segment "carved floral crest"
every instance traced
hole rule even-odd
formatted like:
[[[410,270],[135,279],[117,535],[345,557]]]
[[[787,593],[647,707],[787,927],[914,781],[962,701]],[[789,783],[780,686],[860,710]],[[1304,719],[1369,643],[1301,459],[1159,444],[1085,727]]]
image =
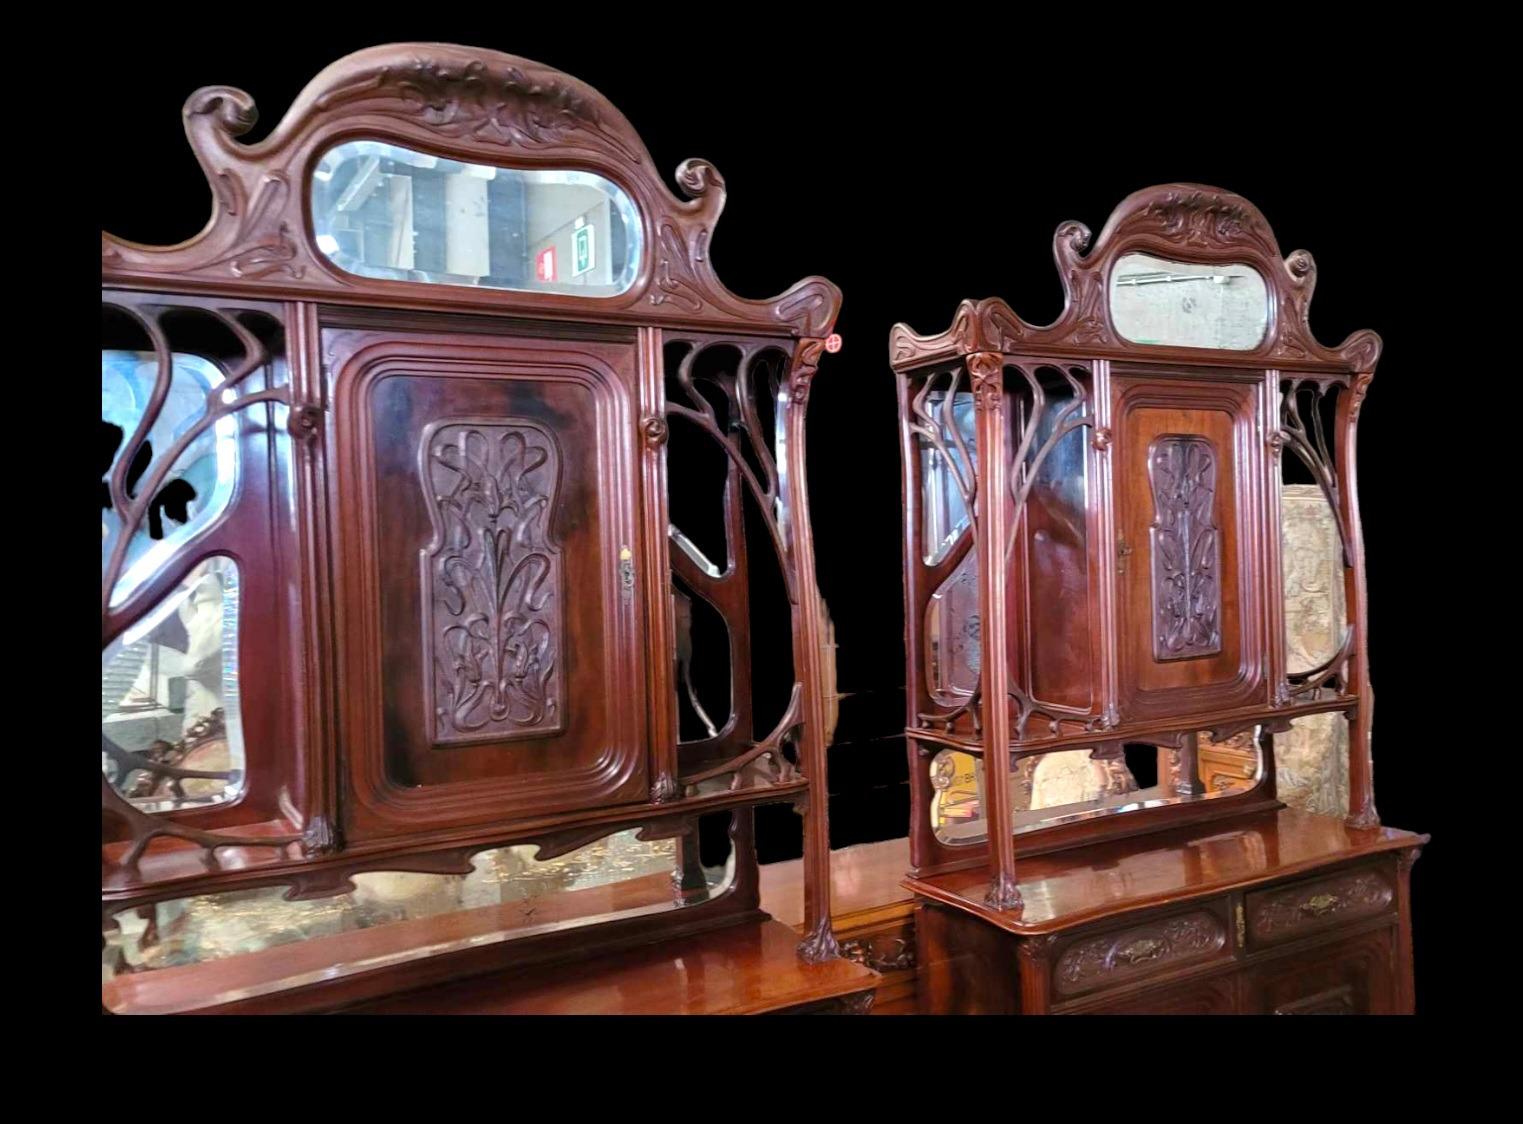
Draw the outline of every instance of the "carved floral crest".
[[[902,371],[979,351],[1027,354],[1104,355],[1137,352],[1116,334],[1110,319],[1107,286],[1111,266],[1123,253],[1134,251],[1195,262],[1247,263],[1265,278],[1274,310],[1263,341],[1254,351],[1233,351],[1234,362],[1360,373],[1371,373],[1379,359],[1380,339],[1373,331],[1356,332],[1334,349],[1320,344],[1309,330],[1308,311],[1317,271],[1310,253],[1299,249],[1284,257],[1265,218],[1247,199],[1220,189],[1190,184],[1169,184],[1138,191],[1119,204],[1091,248],[1091,232],[1082,222],[1062,222],[1054,235],[1054,256],[1065,292],[1065,310],[1053,324],[1041,328],[1027,324],[999,298],[962,302],[946,332],[923,337],[900,323],[890,333],[890,364]],[[1208,349],[1150,347],[1146,350],[1173,359],[1205,358],[1216,354]]]
[[[672,322],[694,327],[732,326],[802,337],[828,336],[840,305],[840,290],[821,277],[807,278],[772,300],[750,300],[731,294],[714,272],[708,249],[725,197],[724,181],[710,163],[691,159],[679,167],[676,181],[688,198],[675,197],[655,172],[643,143],[625,117],[591,86],[552,68],[497,52],[442,44],[398,44],[362,50],[328,66],[307,85],[268,139],[252,145],[239,142],[258,117],[247,93],[230,87],[207,87],[192,93],[183,110],[186,134],[213,191],[213,214],[202,234],[177,246],[153,247],[102,235],[103,281],[192,292],[237,284],[240,290],[267,290],[272,297],[363,299],[364,303],[522,310],[573,310],[613,321]],[[644,258],[632,288],[618,296],[599,298],[357,277],[335,268],[313,242],[304,205],[311,168],[332,143],[358,135],[415,147],[465,161],[520,167],[590,168],[618,184],[634,199],[645,226]]]

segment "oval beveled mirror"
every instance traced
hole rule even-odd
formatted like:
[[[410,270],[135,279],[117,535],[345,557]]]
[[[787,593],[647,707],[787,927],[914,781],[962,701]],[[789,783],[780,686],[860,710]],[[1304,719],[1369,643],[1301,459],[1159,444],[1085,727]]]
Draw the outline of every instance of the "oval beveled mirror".
[[[310,196],[313,231],[318,249],[344,271],[364,277],[609,298],[629,290],[638,273],[643,241],[638,212],[632,199],[618,185],[595,173],[571,169],[520,169],[460,162],[371,139],[341,143],[325,153],[312,173]]]
[[[1120,256],[1111,272],[1109,290],[1111,317],[1118,332],[1130,343],[1232,350],[1253,350],[1263,339],[1268,323],[1269,307],[1266,283],[1256,269],[1241,263],[1199,264],[1171,261],[1136,252]]]

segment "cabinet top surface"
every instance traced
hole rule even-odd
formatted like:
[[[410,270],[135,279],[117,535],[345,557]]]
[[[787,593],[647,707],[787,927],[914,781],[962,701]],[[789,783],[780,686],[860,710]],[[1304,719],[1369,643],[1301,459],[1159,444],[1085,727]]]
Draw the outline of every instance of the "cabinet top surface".
[[[874,986],[878,974],[842,957],[811,965],[800,961],[796,949],[798,934],[778,921],[768,921],[755,925],[741,925],[619,953],[564,968],[538,969],[529,979],[477,977],[452,986],[389,1000],[364,1008],[365,1013],[464,1014],[735,1014],[760,1013],[847,996]]]
[[[1388,827],[1356,829],[1335,818],[1286,809],[1236,819],[1220,820],[1162,833],[1119,840],[1021,860],[1017,870],[1023,909],[1000,912],[983,904],[989,883],[987,867],[909,879],[903,884],[920,895],[978,915],[1000,927],[1021,935],[1039,935],[1141,908],[1147,908],[1281,878],[1368,855],[1423,846],[1430,837]]]

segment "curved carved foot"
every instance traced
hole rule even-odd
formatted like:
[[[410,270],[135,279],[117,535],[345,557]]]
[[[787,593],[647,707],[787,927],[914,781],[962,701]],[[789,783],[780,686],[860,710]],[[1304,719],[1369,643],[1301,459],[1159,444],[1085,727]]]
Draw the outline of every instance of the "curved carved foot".
[[[309,820],[303,833],[301,844],[302,854],[307,857],[334,853],[341,849],[337,831],[325,815],[316,815]]]
[[[1366,829],[1380,826],[1380,820],[1372,802],[1350,814],[1345,821],[1348,826],[1361,829]]]
[[[1002,911],[1020,911],[1023,907],[1023,900],[1015,880],[1006,874],[995,879],[985,897],[986,904]]]
[[[828,919],[824,919],[818,925],[815,930],[803,939],[797,947],[800,958],[809,963],[819,963],[840,956],[840,950]]]

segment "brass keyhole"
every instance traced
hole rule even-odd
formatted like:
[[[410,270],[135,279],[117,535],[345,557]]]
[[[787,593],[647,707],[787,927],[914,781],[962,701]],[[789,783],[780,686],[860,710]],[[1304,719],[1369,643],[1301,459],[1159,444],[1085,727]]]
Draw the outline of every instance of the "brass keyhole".
[[[1133,548],[1127,543],[1124,536],[1119,536],[1117,543],[1117,572],[1123,575],[1126,571],[1126,565],[1127,557],[1133,552]]]

